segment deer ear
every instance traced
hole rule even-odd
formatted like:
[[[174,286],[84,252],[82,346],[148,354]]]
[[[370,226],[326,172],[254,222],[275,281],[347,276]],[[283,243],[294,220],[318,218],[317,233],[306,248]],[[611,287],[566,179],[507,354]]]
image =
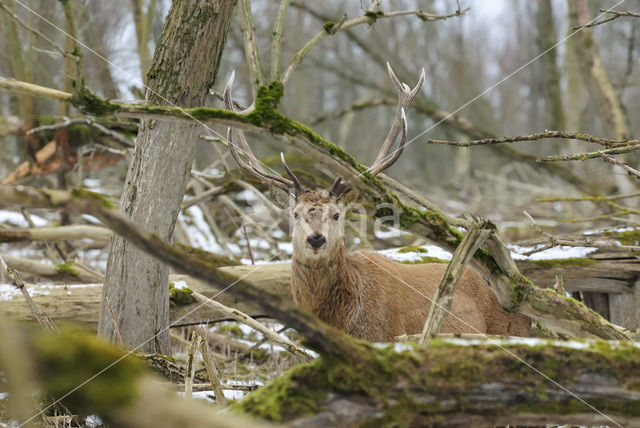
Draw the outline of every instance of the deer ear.
[[[337,177],[334,181],[332,185],[328,190],[330,195],[338,200],[340,199],[352,189],[342,182],[342,177]]]

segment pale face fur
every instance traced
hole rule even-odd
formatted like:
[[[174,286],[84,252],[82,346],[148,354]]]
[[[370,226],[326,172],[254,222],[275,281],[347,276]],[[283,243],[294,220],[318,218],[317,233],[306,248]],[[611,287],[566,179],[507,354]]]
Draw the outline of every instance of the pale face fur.
[[[309,264],[319,264],[326,263],[334,257],[344,242],[344,214],[336,198],[327,191],[308,191],[298,196],[292,213],[293,227],[293,257],[302,260]]]

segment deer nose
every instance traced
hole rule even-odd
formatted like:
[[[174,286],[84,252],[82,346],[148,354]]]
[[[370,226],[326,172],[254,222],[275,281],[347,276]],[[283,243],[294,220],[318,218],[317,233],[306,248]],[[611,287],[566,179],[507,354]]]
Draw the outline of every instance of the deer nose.
[[[326,239],[323,235],[319,234],[313,234],[308,236],[307,240],[310,245],[314,248],[319,248],[325,243]]]

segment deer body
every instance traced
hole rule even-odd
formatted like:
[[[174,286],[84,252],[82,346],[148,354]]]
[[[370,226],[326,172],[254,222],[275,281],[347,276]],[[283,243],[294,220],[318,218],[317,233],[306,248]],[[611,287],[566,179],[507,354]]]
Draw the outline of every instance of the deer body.
[[[446,268],[445,264],[434,263],[408,265],[396,262],[374,252],[360,251],[349,253],[344,249],[331,264],[323,267],[306,265],[294,257],[292,263],[292,291],[296,304],[331,325],[345,331],[353,336],[372,341],[393,341],[394,337],[404,334],[416,334],[421,332],[427,317],[433,297]],[[521,336],[528,335],[530,320],[521,314],[511,314],[504,311],[482,277],[471,268],[467,268],[460,281],[453,298],[451,312],[455,315],[447,315],[440,330],[444,333],[480,333]]]
[[[344,213],[339,203],[341,197],[349,191],[339,176],[329,189],[318,191],[305,189],[288,167],[282,154],[282,163],[290,179],[266,171],[251,150],[243,133],[240,129],[229,128],[229,151],[240,166],[254,176],[295,196],[295,206],[291,212],[293,224],[292,293],[297,304],[331,325],[357,337],[373,341],[392,341],[396,335],[420,333],[430,310],[430,304],[447,266],[440,264],[405,265],[390,260],[375,253],[362,251],[348,252],[344,244]],[[478,273],[467,267],[453,296],[451,312],[444,320],[441,331],[459,333],[485,333],[507,335],[524,335],[528,333],[530,320],[523,315],[506,313]],[[405,147],[407,131],[405,111],[411,99],[419,93],[425,78],[423,70],[416,86],[412,89],[398,80],[388,63],[389,74],[398,95],[398,106],[393,124],[373,164],[366,172],[374,176],[390,166],[397,160]],[[225,108],[233,110],[231,88],[233,81],[233,74],[224,91]],[[392,152],[390,148],[400,135],[398,148]],[[246,160],[241,159],[237,150],[243,151]]]
[[[296,304],[331,325],[357,337],[372,341],[393,341],[395,336],[420,333],[426,320],[433,297],[446,268],[445,264],[434,263],[409,265],[396,262],[374,252],[364,251],[348,252],[345,246],[339,205],[327,190],[321,192],[305,191],[294,210],[292,277],[292,292]],[[506,313],[481,276],[471,268],[467,268],[460,280],[453,298],[451,313],[443,320],[442,333],[484,333],[500,335],[526,335],[529,330],[529,319],[523,315]],[[321,245],[318,236],[323,237]]]

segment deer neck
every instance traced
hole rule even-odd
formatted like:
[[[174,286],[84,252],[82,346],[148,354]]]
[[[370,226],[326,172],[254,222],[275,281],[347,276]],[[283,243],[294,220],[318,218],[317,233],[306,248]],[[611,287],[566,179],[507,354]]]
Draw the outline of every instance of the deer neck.
[[[302,257],[296,255],[294,250],[292,262],[292,292],[297,305],[303,309],[309,311],[324,321],[334,326],[348,331],[350,325],[360,309],[360,290],[358,278],[359,274],[350,261],[347,249],[343,244],[333,257],[322,263],[310,263]]]

